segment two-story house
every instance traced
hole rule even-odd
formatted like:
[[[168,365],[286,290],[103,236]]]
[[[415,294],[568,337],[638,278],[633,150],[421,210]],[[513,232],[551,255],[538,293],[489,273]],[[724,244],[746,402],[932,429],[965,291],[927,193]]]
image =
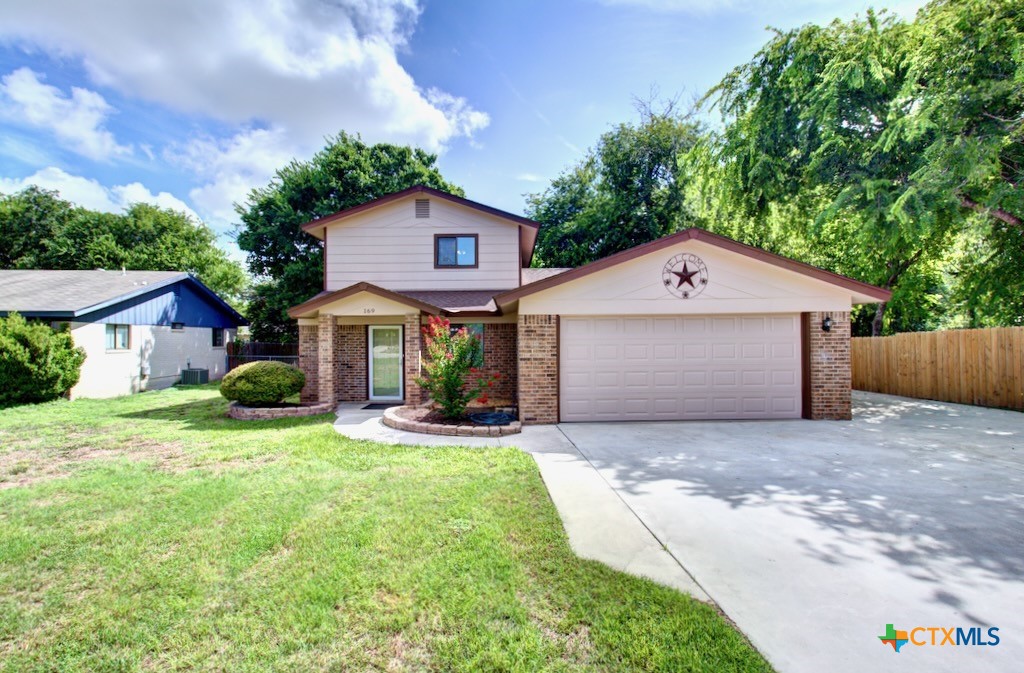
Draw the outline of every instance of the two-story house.
[[[421,327],[430,315],[444,315],[454,324],[467,325],[482,338],[485,369],[503,374],[501,386],[493,395],[516,400],[524,424],[579,421],[798,418],[850,418],[850,308],[854,304],[889,300],[888,291],[697,229],[688,229],[574,269],[530,269],[539,223],[420,185],[305,224],[302,229],[324,242],[324,291],[288,312],[299,324],[300,364],[307,376],[304,401],[424,401],[416,381],[422,361]]]

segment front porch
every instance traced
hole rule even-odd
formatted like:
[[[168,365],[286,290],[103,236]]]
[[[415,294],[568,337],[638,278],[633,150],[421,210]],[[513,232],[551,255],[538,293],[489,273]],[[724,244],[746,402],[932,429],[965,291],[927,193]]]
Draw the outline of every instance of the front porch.
[[[326,402],[338,403],[371,402],[391,402],[414,405],[427,401],[415,381],[421,374],[423,347],[421,330],[429,314],[422,312],[363,318],[323,313],[315,319],[299,319],[299,365],[306,375],[306,384],[301,395],[303,403]],[[482,326],[484,369],[501,373],[502,377],[495,385],[491,396],[516,402],[518,398],[517,383],[517,325],[513,322],[482,322],[483,318],[466,318],[464,323],[451,316],[452,324],[478,324]]]

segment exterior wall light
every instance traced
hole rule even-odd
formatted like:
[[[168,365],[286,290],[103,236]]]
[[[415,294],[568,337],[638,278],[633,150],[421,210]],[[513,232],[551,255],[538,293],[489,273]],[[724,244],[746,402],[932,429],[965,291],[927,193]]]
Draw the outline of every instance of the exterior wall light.
[[[831,316],[826,316],[823,320],[821,326],[822,331],[826,332],[830,332],[834,323]]]

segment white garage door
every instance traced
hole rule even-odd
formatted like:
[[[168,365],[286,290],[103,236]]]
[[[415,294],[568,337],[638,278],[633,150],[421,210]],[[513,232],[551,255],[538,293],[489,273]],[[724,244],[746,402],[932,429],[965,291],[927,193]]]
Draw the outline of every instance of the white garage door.
[[[743,419],[797,418],[801,416],[801,374],[800,315],[609,317],[562,317],[560,323],[560,412],[562,421]]]

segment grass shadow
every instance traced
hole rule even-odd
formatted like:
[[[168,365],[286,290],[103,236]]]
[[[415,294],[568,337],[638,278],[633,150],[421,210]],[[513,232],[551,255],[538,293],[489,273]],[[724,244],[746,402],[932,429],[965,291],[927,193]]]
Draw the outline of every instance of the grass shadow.
[[[185,402],[153,408],[120,413],[118,417],[136,420],[174,422],[182,425],[187,429],[199,431],[232,432],[262,431],[269,429],[287,429],[297,427],[315,426],[333,422],[335,414],[331,413],[312,416],[265,420],[237,420],[227,416],[225,401],[215,398]]]

